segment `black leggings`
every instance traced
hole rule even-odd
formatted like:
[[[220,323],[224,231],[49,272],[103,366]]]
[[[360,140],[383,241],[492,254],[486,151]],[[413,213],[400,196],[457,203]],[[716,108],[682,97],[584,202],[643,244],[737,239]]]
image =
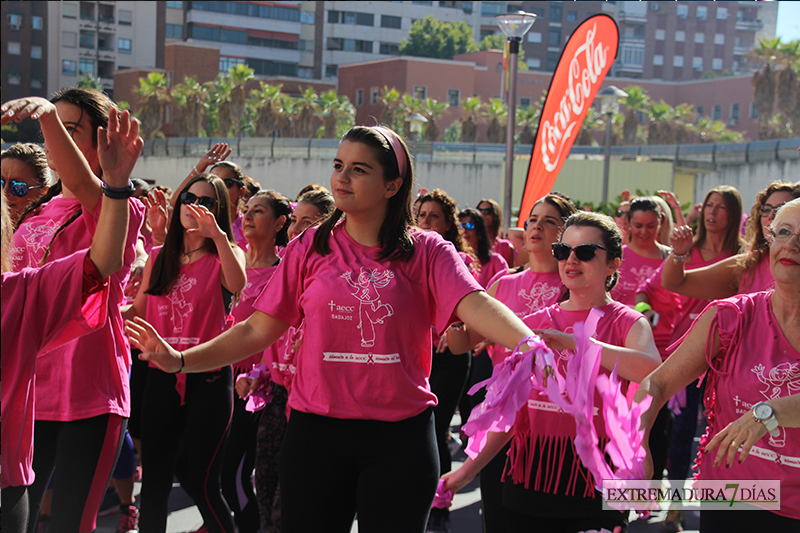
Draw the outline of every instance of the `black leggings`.
[[[43,497],[54,471],[58,470],[54,485],[50,519],[50,531],[54,533],[92,532],[96,526],[96,516],[116,463],[127,426],[127,419],[117,415],[106,414],[90,418],[65,422],[36,420],[34,428],[34,450],[33,469],[36,475],[35,481],[29,488],[30,521],[27,528],[31,533],[35,530]]]
[[[233,399],[233,414],[229,436],[222,467],[222,491],[226,501],[233,512],[239,533],[255,533],[259,531],[259,512],[255,494],[253,490],[252,475],[255,463],[256,443],[256,437],[259,421],[262,411],[250,412],[246,410],[247,401],[240,398],[236,393]]]
[[[256,472],[255,476],[257,497],[262,530],[266,532],[280,530],[280,513],[279,504],[276,509],[275,499],[278,487],[280,450],[287,427],[286,406],[288,398],[288,393],[285,387],[272,382],[270,393],[272,397],[272,401],[266,405],[261,414],[256,441]]]
[[[435,427],[440,465],[440,474],[448,473],[451,469],[452,463],[447,440],[450,423],[465,388],[471,364],[471,353],[454,354],[448,349],[441,353],[436,353],[436,345],[433,349],[431,374],[429,379],[431,390],[438,398],[438,404],[434,407]]]
[[[24,533],[27,528],[29,511],[28,486],[9,486],[1,490],[0,504],[3,510],[2,517],[1,529],[7,533]]]
[[[732,511],[716,510],[712,511],[700,510],[700,525],[699,532],[704,533],[726,533],[738,531],[748,531],[781,532],[800,531],[800,520],[780,515],[770,511],[759,509]]]
[[[280,458],[281,528],[282,533],[318,531],[349,533],[354,516],[357,512],[360,533],[382,532],[424,533],[439,478],[439,469],[432,411],[430,407],[419,415],[399,422],[335,419],[292,410]]]
[[[166,528],[168,500],[174,475],[198,507],[208,531],[214,533],[234,533],[234,518],[222,495],[220,481],[222,462],[232,414],[233,387],[231,366],[227,366],[213,372],[186,375],[185,405],[181,405],[180,397],[175,388],[177,376],[151,368],[148,372],[142,411],[142,465],[144,472],[141,495],[140,518],[140,530],[148,532],[164,532]]]

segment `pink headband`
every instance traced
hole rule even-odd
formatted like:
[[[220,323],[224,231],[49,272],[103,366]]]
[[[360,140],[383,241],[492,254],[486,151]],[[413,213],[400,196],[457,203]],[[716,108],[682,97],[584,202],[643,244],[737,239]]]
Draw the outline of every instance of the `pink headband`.
[[[387,140],[393,151],[397,161],[400,178],[401,177],[405,179],[407,162],[407,158],[399,138],[396,133],[392,130],[382,126],[373,126],[372,128],[383,136]]]

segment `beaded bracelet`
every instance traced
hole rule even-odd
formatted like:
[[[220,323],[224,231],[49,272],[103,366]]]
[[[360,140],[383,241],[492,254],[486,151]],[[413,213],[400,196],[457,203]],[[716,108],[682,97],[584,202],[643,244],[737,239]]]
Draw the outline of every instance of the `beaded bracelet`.
[[[674,250],[670,251],[670,255],[677,261],[682,263],[686,261],[691,255],[691,250],[690,250],[685,254],[682,255],[676,254]]]
[[[128,186],[125,188],[120,188],[114,187],[107,185],[104,181],[102,189],[104,195],[109,198],[118,200],[122,200],[130,198],[135,195],[135,188],[129,180]]]

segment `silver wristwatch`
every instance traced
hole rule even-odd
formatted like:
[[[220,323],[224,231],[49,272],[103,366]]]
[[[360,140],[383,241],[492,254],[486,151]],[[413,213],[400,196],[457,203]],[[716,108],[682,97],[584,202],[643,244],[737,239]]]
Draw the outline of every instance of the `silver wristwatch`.
[[[764,424],[767,430],[773,437],[777,437],[779,435],[778,422],[775,416],[773,407],[764,401],[756,403],[752,408],[754,421]]]

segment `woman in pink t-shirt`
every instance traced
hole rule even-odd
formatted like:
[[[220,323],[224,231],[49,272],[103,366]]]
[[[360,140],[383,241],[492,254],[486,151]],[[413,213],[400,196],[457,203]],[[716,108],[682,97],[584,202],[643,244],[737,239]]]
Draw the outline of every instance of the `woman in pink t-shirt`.
[[[38,476],[29,491],[31,506],[31,528],[36,524],[43,495],[55,469],[64,473],[55,480],[50,519],[56,528],[72,531],[91,531],[111,472],[130,412],[130,398],[128,384],[129,354],[118,304],[135,254],[135,248],[145,209],[136,199],[129,199],[129,230],[126,237],[124,264],[109,280],[108,321],[96,331],[76,339],[44,354],[37,360],[34,469]],[[88,247],[96,229],[103,197],[102,169],[98,152],[98,129],[107,127],[113,103],[106,95],[90,89],[66,89],[58,92],[50,101],[36,97],[29,97],[4,104],[10,109],[16,106],[16,117],[25,116],[38,120],[42,130],[49,164],[59,181],[24,211],[14,236],[14,244],[10,253],[16,271],[27,266],[36,267]]]
[[[465,241],[471,248],[478,261],[477,267],[478,273],[478,281],[484,288],[488,288],[489,281],[497,274],[508,269],[509,264],[505,258],[492,250],[492,244],[483,218],[478,211],[471,209],[465,209],[460,212],[458,217],[462,227]]]
[[[13,145],[1,153],[3,190],[6,191],[10,218],[15,228],[22,212],[30,205],[46,193],[51,183],[51,174],[45,152],[39,145],[31,143]]]
[[[775,284],[774,290],[746,294],[714,302],[696,320],[678,348],[661,367],[642,382],[635,399],[640,400],[648,395],[654,398],[649,409],[643,416],[642,425],[648,432],[657,411],[671,396],[703,373],[708,375],[704,399],[708,414],[708,429],[701,441],[697,480],[780,480],[780,506],[779,510],[733,511],[701,511],[700,530],[704,532],[739,531],[797,531],[800,527],[800,477],[797,473],[800,466],[800,374],[797,361],[800,357],[800,308],[800,285],[796,282],[800,274],[800,198],[783,205],[770,227],[769,265]]]
[[[483,198],[478,202],[476,209],[481,215],[484,220],[490,241],[491,250],[499,255],[512,267],[515,263],[516,253],[513,243],[509,240],[504,238],[503,217],[502,209],[495,200]]]
[[[119,116],[112,109],[109,126],[98,134],[98,155],[109,189],[103,188],[106,197],[98,221],[105,230],[93,235],[90,252],[78,252],[68,257],[49,262],[40,268],[12,272],[8,250],[13,227],[9,217],[5,191],[2,195],[2,326],[5,333],[2,337],[2,507],[4,511],[3,528],[14,533],[26,531],[29,515],[28,486],[34,482],[32,463],[34,436],[34,375],[39,355],[103,326],[107,319],[109,290],[104,280],[122,267],[129,221],[127,198],[131,197],[130,174],[144,143],[138,136],[138,123],[131,120],[127,110]],[[14,115],[24,118],[36,109],[24,110],[25,105],[11,102],[2,107],[4,125]],[[92,361],[91,354],[83,354]]]
[[[122,311],[125,318],[146,317],[160,332],[177,346],[187,348],[209,340],[226,330],[230,311],[235,297],[246,285],[244,252],[233,241],[228,211],[229,205],[225,183],[214,175],[204,173],[196,176],[178,194],[180,208],[173,213],[163,247],[155,247],[145,267],[141,288],[133,304]],[[154,368],[149,369],[143,399],[141,429],[142,469],[147,472],[143,478],[140,513],[140,526],[143,531],[166,531],[167,503],[174,475],[194,500],[209,531],[230,533],[235,529],[232,513],[221,494],[220,475],[224,450],[232,413],[233,381],[231,365],[219,365],[206,373],[189,376],[176,376]]]
[[[635,306],[637,289],[660,267],[667,255],[669,248],[657,241],[663,218],[658,204],[651,197],[639,197],[631,201],[629,210],[627,214],[630,231],[630,242],[623,246],[623,256],[619,271],[619,281],[611,292],[612,299],[631,307]]]
[[[337,208],[333,215],[289,244],[287,252],[250,318],[208,343],[179,352],[160,339],[153,328],[140,319],[128,324],[132,341],[143,348],[143,357],[170,371],[198,371],[245,358],[278,340],[289,326],[306,325],[289,400],[292,410],[281,453],[280,484],[283,529],[295,531],[349,532],[356,512],[361,532],[385,531],[387,523],[396,531],[424,531],[438,481],[438,461],[432,415],[436,399],[428,385],[431,357],[430,326],[442,333],[457,317],[494,341],[513,348],[530,330],[510,311],[484,293],[452,246],[437,234],[412,229],[413,167],[404,141],[388,128],[358,126],[346,132],[334,160],[331,187]]]
[[[503,505],[505,524],[508,531],[574,531],[612,529],[627,523],[624,513],[602,510],[602,500],[595,491],[595,481],[579,460],[573,444],[576,431],[574,419],[547,401],[546,395],[533,391],[526,407],[519,412],[513,429],[508,433],[490,433],[485,447],[475,459],[468,459],[460,469],[444,477],[445,489],[456,491],[465,486],[509,440],[513,439],[506,466]],[[603,313],[595,333],[596,342],[602,346],[600,370],[607,374],[616,367],[625,388],[630,381],[637,382],[658,366],[660,362],[649,325],[642,315],[611,299],[609,292],[616,281],[622,250],[620,231],[609,216],[589,212],[577,212],[567,220],[561,241],[551,245],[562,281],[569,290],[569,298],[525,317],[524,322],[541,336],[556,353],[557,363],[563,374],[569,358],[576,357],[573,324],[585,321],[591,310],[597,308]],[[600,421],[597,428],[600,439],[606,438],[605,425]]]

